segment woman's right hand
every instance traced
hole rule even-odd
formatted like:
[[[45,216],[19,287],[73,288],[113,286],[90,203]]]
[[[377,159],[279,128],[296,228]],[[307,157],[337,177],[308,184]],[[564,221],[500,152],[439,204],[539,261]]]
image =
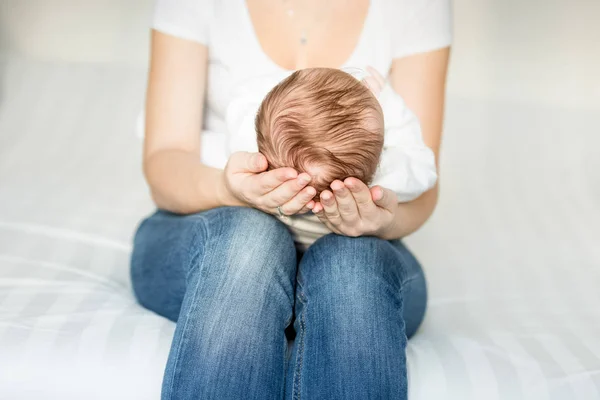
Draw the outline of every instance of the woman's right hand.
[[[302,214],[311,210],[315,203],[312,199],[317,192],[312,186],[307,186],[311,179],[307,173],[299,173],[292,168],[279,168],[267,172],[268,164],[266,158],[261,153],[235,152],[230,157],[224,171],[225,187],[230,195],[241,203],[274,215],[280,215],[276,207],[280,207],[282,213],[286,215]]]

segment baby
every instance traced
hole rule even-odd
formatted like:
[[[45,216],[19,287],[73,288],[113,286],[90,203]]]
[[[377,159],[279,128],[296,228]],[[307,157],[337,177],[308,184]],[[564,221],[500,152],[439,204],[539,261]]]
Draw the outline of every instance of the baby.
[[[270,168],[291,167],[299,171],[308,173],[312,178],[310,185],[317,190],[316,201],[319,197],[319,193],[328,188],[333,180],[355,177],[367,184],[371,183],[377,169],[384,142],[384,123],[383,112],[375,95],[366,85],[347,73],[337,69],[313,68],[296,71],[273,88],[262,101],[255,120],[258,150],[267,158]]]
[[[316,199],[336,179],[343,180],[348,177],[356,177],[370,186],[379,185],[394,191],[400,202],[411,201],[435,185],[437,174],[433,152],[424,144],[418,119],[406,106],[401,97],[380,77],[367,76],[363,79],[338,69],[310,68],[292,72],[271,74],[247,80],[244,84],[233,85],[232,98],[226,110],[228,153],[236,151],[260,151],[268,159],[269,169],[292,167],[299,172],[307,172],[312,178],[310,183],[317,191]],[[283,222],[289,225],[297,243],[305,247],[329,231],[315,216],[310,214],[282,218]]]

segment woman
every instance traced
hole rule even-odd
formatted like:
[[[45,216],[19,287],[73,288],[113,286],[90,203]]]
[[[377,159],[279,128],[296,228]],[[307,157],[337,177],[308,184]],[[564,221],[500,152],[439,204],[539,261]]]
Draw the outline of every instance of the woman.
[[[399,239],[417,230],[431,214],[437,201],[437,187],[409,203],[398,203],[392,191],[379,187],[370,188],[354,178],[331,182],[331,190],[323,192],[318,203],[311,200],[314,193],[308,174],[286,167],[266,172],[267,162],[262,154],[235,153],[226,161],[218,156],[227,95],[237,82],[275,70],[372,65],[385,75],[420,119],[425,142],[438,157],[442,128],[444,93],[450,41],[449,0],[331,0],[327,2],[284,0],[250,0],[238,3],[203,0],[158,0],[152,34],[152,54],[147,98],[144,172],[159,210],[140,223],[135,238],[132,259],[132,283],[140,304],[178,323],[163,380],[162,399],[403,399],[407,398],[406,343],[422,322],[426,304],[426,283],[421,266]],[[313,211],[334,233],[323,236],[305,251],[297,251],[288,229],[272,215],[301,213]],[[295,337],[289,349],[286,332]]]

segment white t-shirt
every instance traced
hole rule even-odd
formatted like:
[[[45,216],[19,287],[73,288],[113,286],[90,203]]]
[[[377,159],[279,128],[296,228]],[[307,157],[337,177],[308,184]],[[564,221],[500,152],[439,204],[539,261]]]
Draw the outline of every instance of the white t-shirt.
[[[380,185],[396,192],[399,202],[407,202],[413,200],[434,186],[437,179],[437,174],[434,154],[424,143],[418,118],[409,110],[400,95],[395,92],[390,85],[386,84],[375,94],[381,106],[384,118],[384,137],[383,150],[371,185]],[[226,151],[228,156],[237,151],[257,152],[258,148],[255,127],[255,118],[261,103],[268,92],[276,85],[293,72],[289,71],[283,73],[268,75],[246,82],[235,89],[226,111]]]
[[[201,133],[201,159],[205,164],[218,168],[224,168],[228,158],[227,124],[226,119],[228,107],[239,87],[246,83],[265,76],[287,72],[264,53],[256,36],[245,0],[157,0],[152,27],[156,30],[170,35],[204,44],[209,48],[208,80],[203,129]],[[357,46],[341,68],[370,65],[385,77],[390,69],[393,59],[446,47],[450,45],[452,37],[451,26],[451,0],[371,0],[368,11]],[[289,218],[284,221],[291,226],[297,242],[305,247],[330,231],[313,215]]]
[[[201,146],[201,158],[204,163],[222,169],[227,162],[226,141],[226,110],[236,86],[255,77],[285,71],[264,53],[257,39],[245,0],[156,0],[153,24],[155,30],[174,36],[204,44],[209,48],[208,81]],[[342,67],[364,66],[371,65],[383,76],[387,76],[393,59],[450,46],[451,40],[451,0],[371,0],[367,16],[357,46]]]

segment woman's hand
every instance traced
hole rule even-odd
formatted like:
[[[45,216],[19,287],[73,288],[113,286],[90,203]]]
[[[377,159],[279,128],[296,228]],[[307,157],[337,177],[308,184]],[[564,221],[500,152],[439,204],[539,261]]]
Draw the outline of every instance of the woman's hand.
[[[231,155],[224,171],[225,187],[229,195],[234,198],[233,204],[247,205],[275,215],[279,215],[278,206],[284,215],[307,213],[316,204],[312,199],[317,192],[312,186],[307,186],[311,179],[309,175],[305,173],[298,174],[293,168],[282,168],[266,171],[268,164],[266,158],[260,153],[236,152]]]
[[[390,230],[395,220],[394,216],[398,207],[397,196],[393,191],[379,186],[375,186],[369,189],[363,182],[356,178],[348,178],[343,181],[336,180],[330,184],[332,191],[326,190],[320,194],[320,201],[315,204],[313,211],[324,224],[335,233],[342,235],[355,237],[364,235],[386,237],[386,232]]]

